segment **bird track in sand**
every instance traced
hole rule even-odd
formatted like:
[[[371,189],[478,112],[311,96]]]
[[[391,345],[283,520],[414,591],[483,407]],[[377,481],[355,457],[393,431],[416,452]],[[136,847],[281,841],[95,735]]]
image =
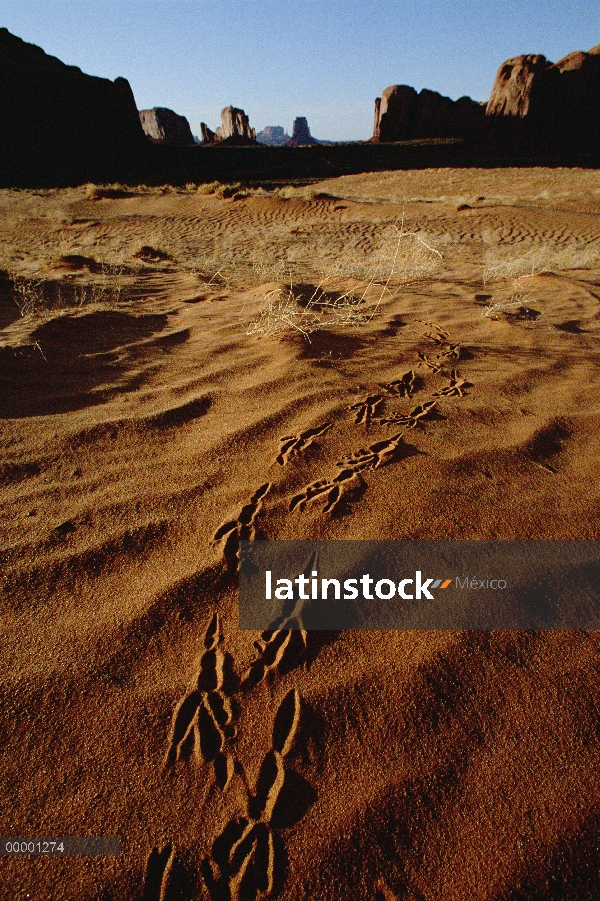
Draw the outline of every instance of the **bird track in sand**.
[[[203,638],[204,648],[191,684],[173,711],[164,768],[168,770],[193,759],[198,766],[212,764],[215,785],[225,793],[235,775],[243,782],[246,800],[245,814],[232,816],[212,844],[212,853],[203,859],[200,869],[206,887],[214,901],[270,896],[275,890],[278,841],[272,820],[286,780],[285,759],[293,747],[301,716],[301,700],[296,687],[289,690],[278,707],[273,724],[271,746],[261,762],[254,790],[235,751],[235,709],[231,694],[251,691],[270,674],[282,676],[304,660],[309,636],[302,626],[302,611],[296,600],[277,620],[273,629],[264,631],[254,644],[257,654],[228,693],[225,687],[225,655],[222,648],[223,636],[218,612],[212,616]],[[387,397],[412,398],[419,380],[412,369],[379,388],[385,393],[369,395],[349,409],[355,412],[355,424],[399,424],[413,429],[437,410],[437,398],[462,398],[469,383],[454,369],[444,374],[442,361],[460,354],[460,345],[451,343],[447,333],[427,322],[432,330],[424,335],[440,349],[434,363],[420,352],[419,360],[435,372],[447,375],[448,384],[431,393],[430,398],[409,411],[376,418]],[[361,476],[407,457],[409,448],[404,441],[402,431],[341,457],[336,463],[337,475],[312,482],[290,499],[289,511],[304,510],[308,502],[325,498],[324,512],[333,513],[343,500],[366,484]],[[240,541],[256,538],[256,518],[272,483],[265,482],[254,492],[235,519],[228,520],[217,529],[212,540],[222,543],[223,558],[229,573],[238,571],[240,563]],[[174,845],[168,844],[161,849],[153,848],[147,859],[143,901],[168,901],[175,857]],[[331,421],[280,439],[280,450],[275,462],[284,466],[332,428]],[[312,557],[307,567],[316,565]]]
[[[296,687],[289,690],[277,708],[273,724],[271,745],[261,762],[254,790],[232,744],[236,737],[236,728],[233,724],[233,705],[225,685],[225,655],[222,649],[223,636],[219,615],[215,612],[205,632],[197,670],[187,690],[173,710],[163,769],[170,770],[193,759],[198,766],[212,763],[216,785],[225,793],[235,773],[241,779],[246,797],[246,813],[242,816],[233,816],[213,843],[211,855],[202,861],[200,871],[211,897],[217,901],[270,895],[274,890],[277,846],[273,815],[286,779],[285,759],[292,750],[301,719],[301,699]],[[288,672],[301,660],[306,647],[306,632],[296,628],[263,632],[255,645],[259,655],[235,684],[238,691],[246,691],[256,686],[269,673],[279,673],[285,662]],[[172,877],[176,854],[174,845],[170,843],[160,848],[154,847],[147,858],[143,892],[143,901],[169,901],[172,890],[177,890],[177,877]],[[290,626],[293,615],[292,610],[285,623]]]
[[[275,886],[277,844],[273,816],[286,780],[285,759],[292,749],[301,719],[301,700],[297,689],[293,688],[285,696],[278,707],[273,724],[271,746],[261,762],[254,792],[246,778],[246,811],[244,815],[231,818],[213,843],[211,856],[202,860],[201,871],[210,894],[215,901],[224,897],[239,899],[272,894]]]
[[[336,465],[340,470],[337,475],[330,479],[319,480],[311,483],[291,499],[289,507],[291,513],[296,509],[303,511],[307,503],[325,495],[327,503],[324,508],[324,512],[333,512],[348,492],[362,484],[361,473],[370,469],[376,469],[402,457],[402,432],[392,437],[376,442],[365,449],[363,448],[337,462]]]
[[[213,536],[213,542],[222,542],[222,554],[229,571],[237,572],[239,565],[239,544],[241,540],[254,540],[256,535],[255,520],[262,506],[262,500],[271,488],[271,483],[266,482],[257,489],[246,504],[242,507],[236,519],[225,522],[218,528]]]
[[[219,616],[215,613],[207,629],[204,639],[204,651],[200,658],[198,672],[194,677],[190,688],[181,699],[174,710],[168,742],[168,749],[164,763],[166,769],[173,767],[179,761],[194,758],[198,765],[212,763],[214,771],[216,785],[223,790],[227,788],[233,775],[233,759],[230,744],[236,733],[233,723],[233,714],[231,701],[224,689],[224,672],[225,656],[220,646],[222,638]]]
[[[280,439],[281,446],[275,462],[282,466],[286,464],[289,460],[298,455],[312,444],[316,438],[326,433],[332,426],[332,422],[327,422],[322,425],[314,428],[305,430],[296,436],[285,436]]]

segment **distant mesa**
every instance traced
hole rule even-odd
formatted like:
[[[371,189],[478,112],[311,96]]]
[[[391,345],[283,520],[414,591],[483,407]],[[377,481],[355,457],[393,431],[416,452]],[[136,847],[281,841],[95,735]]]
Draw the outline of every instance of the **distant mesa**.
[[[419,94],[414,88],[404,85],[394,85],[383,90],[381,98],[376,98],[373,140],[377,142],[396,141],[430,138],[458,138],[473,134],[480,130],[485,118],[485,104],[479,103],[466,96],[454,101],[434,91],[423,89]]]
[[[131,87],[126,79],[118,78],[113,81],[85,74],[77,67],[69,66],[10,33],[6,28],[0,28],[0,167],[3,179],[31,178],[34,171],[42,181],[45,177],[53,181],[56,172],[67,172],[70,179],[77,179],[78,172],[90,179],[94,174],[105,175],[132,158],[143,148],[146,142]]]
[[[235,144],[256,144],[256,130],[250,127],[248,117],[243,110],[232,106],[228,106],[222,110],[221,115],[222,124],[214,132],[204,123],[200,124],[203,144],[214,144],[218,143]]]
[[[155,143],[166,144],[178,146],[193,146],[195,142],[187,118],[177,114],[168,108],[156,107],[148,110],[140,110],[139,115],[142,127],[147,137]]]
[[[290,140],[290,135],[287,134],[282,126],[266,126],[263,130],[257,133],[256,138],[258,143],[269,146],[282,146],[286,141]]]
[[[285,146],[297,146],[319,144],[320,142],[311,135],[307,120],[305,117],[298,117],[294,120],[292,137],[285,141]]]

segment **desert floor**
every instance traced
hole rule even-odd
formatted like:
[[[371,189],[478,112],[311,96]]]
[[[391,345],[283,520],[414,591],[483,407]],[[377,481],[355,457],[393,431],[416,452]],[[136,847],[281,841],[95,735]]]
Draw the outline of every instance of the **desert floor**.
[[[600,173],[586,169],[395,171],[342,177],[315,184],[232,191],[183,189],[0,191],[0,473],[2,592],[0,596],[1,834],[5,836],[119,835],[121,856],[1,859],[0,897],[14,901],[247,898],[272,891],[284,901],[529,901],[598,899],[600,892],[600,651],[597,632],[309,632],[306,649],[238,630],[234,542],[248,531],[267,538],[599,539],[600,535]],[[400,441],[330,495],[340,460],[402,433]]]

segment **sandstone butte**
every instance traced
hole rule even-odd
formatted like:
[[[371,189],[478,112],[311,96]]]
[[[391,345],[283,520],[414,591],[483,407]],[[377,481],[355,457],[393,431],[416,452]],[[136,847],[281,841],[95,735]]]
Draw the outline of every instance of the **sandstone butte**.
[[[141,110],[139,114],[141,123],[145,133],[153,142],[178,146],[193,146],[195,142],[187,118],[177,114],[168,108],[157,107],[147,110]]]
[[[373,141],[393,141],[441,137],[464,137],[475,132],[482,124],[485,117],[485,106],[467,97],[462,97],[455,101],[436,92],[424,89],[419,93],[412,87],[405,85],[393,85],[384,90],[381,97],[375,100],[375,116]]]
[[[600,137],[600,44],[587,52],[574,51],[554,64],[540,54],[522,55],[506,60],[498,69],[487,104],[475,102],[466,96],[454,101],[433,91],[423,90],[419,93],[407,85],[394,85],[387,88],[375,102],[374,141],[393,141],[423,138],[485,136],[518,136],[532,142],[550,140],[591,147]]]
[[[265,126],[257,135],[257,142],[270,146],[282,146],[291,136],[286,133],[283,126]]]
[[[600,44],[586,52],[578,51],[568,54],[556,63],[549,62],[543,55],[523,55],[508,60],[498,69],[486,111],[486,119],[490,124],[490,133],[504,136],[517,135],[530,144],[543,144],[548,147],[564,147],[595,148],[600,138]]]
[[[214,132],[204,123],[200,123],[202,139],[202,143],[256,143],[256,130],[250,127],[248,117],[243,110],[229,105],[221,111],[222,124]]]
[[[319,143],[319,141],[312,137],[306,117],[297,117],[294,121],[292,135],[290,139],[285,142],[285,146],[315,145]]]
[[[87,172],[95,166],[103,168],[127,158],[141,149],[146,142],[131,87],[126,79],[117,77],[114,81],[85,74],[76,66],[69,66],[35,46],[13,35],[5,28],[0,28],[0,159],[5,157],[9,167],[52,169],[56,164],[76,171],[83,167]]]

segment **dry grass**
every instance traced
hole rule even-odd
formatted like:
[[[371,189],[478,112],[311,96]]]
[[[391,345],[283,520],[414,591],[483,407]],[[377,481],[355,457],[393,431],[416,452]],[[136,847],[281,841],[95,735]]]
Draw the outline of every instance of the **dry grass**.
[[[395,226],[387,230],[378,249],[369,262],[367,273],[364,258],[351,253],[338,257],[329,275],[322,278],[316,286],[308,291],[298,291],[291,279],[289,285],[272,289],[263,297],[258,311],[252,318],[247,327],[247,335],[274,336],[291,330],[300,332],[306,339],[313,332],[334,326],[357,326],[369,322],[376,314],[391,284],[395,287],[426,277],[438,268],[443,261],[442,253],[418,233],[405,230],[403,218],[400,227]],[[363,284],[341,291],[331,291],[332,284],[341,278],[347,279],[357,275]]]
[[[557,247],[548,242],[534,244],[523,251],[515,251],[514,246],[492,246],[485,253],[483,278],[484,284],[500,280],[531,277],[544,272],[591,268],[600,264],[600,244],[572,243]]]
[[[268,292],[261,301],[260,310],[253,318],[247,328],[247,335],[274,336],[292,330],[298,331],[306,337],[318,330],[336,325],[356,325],[367,321],[374,313],[367,315],[364,310],[366,291],[361,294],[355,293],[351,290],[341,293],[326,291],[322,282],[311,290],[310,297],[300,292],[291,283],[287,288],[279,287]]]
[[[103,185],[97,185],[90,183],[85,186],[85,195],[88,200],[117,199],[124,198],[130,196],[138,192],[121,184]]]
[[[247,326],[250,335],[275,334],[290,329],[306,334],[333,325],[358,326],[372,317],[388,293],[407,283],[434,276],[442,265],[447,242],[456,243],[449,235],[429,238],[424,231],[412,231],[402,222],[382,228],[379,235],[357,236],[344,232],[334,218],[323,217],[323,210],[310,210],[310,204],[350,199],[351,192],[327,193],[321,184],[295,184],[248,188],[239,182],[227,183],[216,181],[198,185],[191,182],[180,188],[161,186],[88,185],[70,192],[69,202],[185,192],[228,200],[254,196],[305,201],[307,208],[299,224],[298,216],[284,217],[267,229],[239,228],[214,240],[199,242],[181,236],[176,240],[160,222],[141,239],[121,238],[103,242],[101,272],[95,270],[85,285],[81,273],[71,279],[51,275],[56,254],[88,253],[81,240],[74,251],[71,225],[77,220],[72,210],[49,206],[43,216],[56,221],[43,247],[0,248],[0,265],[12,280],[14,298],[23,316],[41,314],[50,309],[64,309],[96,303],[118,303],[126,292],[121,275],[126,271],[135,280],[132,260],[142,259],[147,246],[157,248],[151,262],[165,260],[182,270],[192,272],[206,285],[234,291],[268,283],[279,286],[267,291],[258,310]],[[527,280],[542,273],[600,266],[600,242],[574,242],[557,246],[548,240],[529,245],[491,243],[495,235],[481,235],[486,249],[481,277],[492,298],[482,315],[493,318],[520,307],[528,300]],[[36,192],[45,199],[58,192]],[[84,214],[103,217],[91,209]]]
[[[217,189],[221,186],[221,183],[217,181],[213,181],[208,183],[199,184],[196,190],[198,194],[203,195],[210,195],[215,193]]]
[[[203,195],[213,195],[223,199],[232,199],[237,200],[257,192],[246,188],[241,182],[230,183],[222,183],[218,181],[211,182],[199,185],[196,189],[197,193]]]
[[[42,278],[31,278],[20,275],[9,275],[13,285],[13,297],[22,317],[42,315],[46,313],[76,308],[96,304],[107,304],[113,306],[120,301],[122,294],[119,267],[114,267],[114,271],[103,273],[98,280],[88,284],[62,283]]]
[[[81,255],[80,248],[74,250],[62,239],[53,249],[59,254],[51,251],[43,255],[33,256],[19,252],[17,247],[4,243],[0,248],[0,270],[10,287],[11,296],[19,310],[21,317],[42,317],[47,313],[95,304],[118,304],[123,298],[123,277],[127,268],[123,262],[99,262],[93,258]],[[66,279],[63,274],[65,269],[69,272]]]
[[[575,242],[561,246],[554,245],[549,242],[539,242],[523,250],[515,251],[514,246],[492,246],[485,252],[483,275],[483,283],[486,288],[494,291],[496,297],[491,299],[481,316],[494,320],[515,317],[535,321],[539,316],[527,307],[527,300],[531,293],[526,290],[527,280],[544,273],[561,271],[593,268],[600,264],[600,245]]]
[[[491,301],[486,307],[482,313],[482,317],[494,320],[515,316],[521,311],[526,314],[520,318],[538,319],[537,315],[526,316],[530,309],[526,306],[527,295],[523,294],[512,294],[508,300],[495,302]]]

